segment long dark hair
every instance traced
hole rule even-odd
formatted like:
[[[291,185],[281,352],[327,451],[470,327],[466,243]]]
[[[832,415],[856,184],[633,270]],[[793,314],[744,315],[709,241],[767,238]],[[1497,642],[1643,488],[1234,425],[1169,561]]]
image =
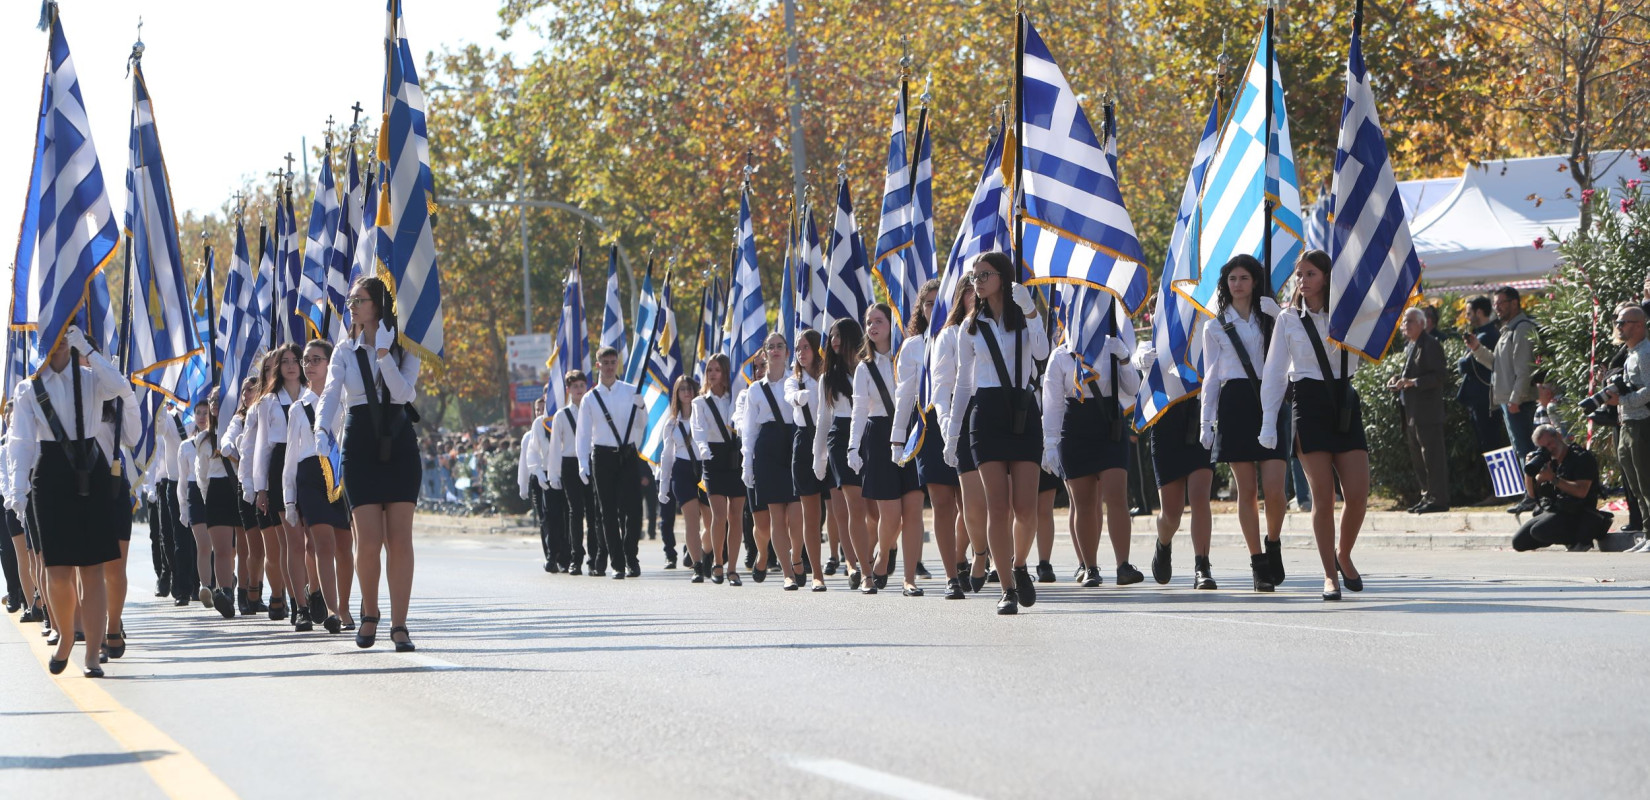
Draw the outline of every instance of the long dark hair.
[[[692,376],[683,374],[675,381],[671,390],[668,411],[668,419],[675,420],[680,419],[683,411],[678,396],[681,389],[685,386],[690,388],[692,394],[697,395],[700,391],[699,386]],[[687,412],[691,415],[691,409]]]
[[[383,280],[374,276],[364,276],[356,280],[350,290],[351,295],[358,288],[365,290],[376,307],[380,321],[387,327],[392,336],[392,340],[387,346],[380,342],[376,346],[387,347],[399,367],[403,359],[404,349],[399,342],[399,332],[394,299]],[[362,332],[362,325],[356,321],[356,315],[352,312],[351,336],[359,336]]]
[[[799,379],[805,374],[817,380],[821,371],[822,354],[821,349],[821,337],[818,331],[811,329],[807,329],[797,334],[797,345],[796,350],[793,354],[793,375]],[[801,366],[798,355],[805,347],[813,353],[813,359],[811,368],[805,369]]]
[[[853,395],[851,365],[865,338],[859,323],[852,319],[840,318],[833,323],[830,333],[840,341],[840,353],[827,345],[824,349],[824,365],[822,381],[828,391],[827,400],[842,397],[851,399]]]
[[[893,332],[893,315],[890,306],[884,303],[874,303],[866,309],[866,320],[873,311],[883,314],[889,323],[889,339],[891,351],[888,355],[892,356]],[[861,346],[858,350],[858,360],[867,363],[873,362],[876,354],[876,345],[870,336],[866,335],[863,339]]]
[[[250,406],[242,399],[248,390],[252,390],[256,391],[260,384],[260,376],[250,376],[241,382],[239,394],[237,396],[237,408],[233,415],[243,418]],[[255,392],[253,402],[256,402],[257,396]]]
[[[1231,307],[1233,300],[1228,284],[1228,278],[1236,270],[1241,269],[1249,273],[1254,288],[1251,297],[1251,310],[1259,308],[1259,298],[1266,293],[1264,273],[1264,269],[1259,260],[1249,254],[1238,254],[1231,258],[1220,270],[1217,288],[1217,313]]]
[[[942,327],[950,327],[963,324],[976,304],[973,285],[970,280],[963,279],[958,281],[957,287],[945,322]]]
[[[1324,301],[1324,306],[1327,310],[1330,288],[1329,281],[1333,265],[1333,259],[1324,250],[1312,249],[1303,252],[1297,259],[1295,267],[1298,271],[1300,266],[1309,264],[1322,273],[1325,278],[1323,289]],[[1302,307],[1310,307],[1303,291],[1300,296]]]
[[[295,362],[299,367],[298,383],[302,386],[307,386],[307,377],[302,370],[301,359],[301,350],[298,344],[289,342],[270,351],[261,389],[259,393],[260,397],[270,395],[283,386],[284,380],[281,376],[280,364],[285,354],[291,353]],[[370,376],[366,380],[371,381]]]
[[[984,263],[997,272],[1001,286],[999,292],[1002,318],[1000,322],[1006,332],[1017,332],[1027,327],[1024,313],[1012,299],[1012,288],[1015,283],[1015,266],[1012,259],[1004,252],[992,251],[977,256],[973,264]],[[967,319],[967,332],[972,333],[977,332],[978,319],[982,316],[989,319],[996,317],[989,304],[983,301],[976,288],[974,306]]]
[[[937,278],[926,281],[917,292],[905,333],[906,337],[915,337],[922,336],[927,334],[930,322],[926,313],[923,309],[923,299],[925,295],[932,293],[937,294],[942,282]]]

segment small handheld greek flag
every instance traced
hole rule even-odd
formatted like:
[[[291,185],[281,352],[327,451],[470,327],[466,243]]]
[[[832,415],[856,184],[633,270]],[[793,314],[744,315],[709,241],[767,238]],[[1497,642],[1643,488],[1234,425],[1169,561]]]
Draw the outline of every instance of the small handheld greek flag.
[[[338,502],[342,496],[341,447],[330,431],[318,431],[316,442],[324,484],[329,502]]]
[[[1503,498],[1525,495],[1526,490],[1521,462],[1511,446],[1483,454],[1492,482],[1492,488],[1496,497]]]

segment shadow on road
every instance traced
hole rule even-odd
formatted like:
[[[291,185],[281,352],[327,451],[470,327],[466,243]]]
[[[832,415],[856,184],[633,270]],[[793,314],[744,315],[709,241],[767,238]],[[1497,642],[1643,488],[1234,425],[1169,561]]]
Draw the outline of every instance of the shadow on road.
[[[148,750],[132,752],[104,753],[89,753],[59,756],[0,756],[0,770],[53,770],[76,769],[140,763],[157,759],[172,754],[167,751]]]

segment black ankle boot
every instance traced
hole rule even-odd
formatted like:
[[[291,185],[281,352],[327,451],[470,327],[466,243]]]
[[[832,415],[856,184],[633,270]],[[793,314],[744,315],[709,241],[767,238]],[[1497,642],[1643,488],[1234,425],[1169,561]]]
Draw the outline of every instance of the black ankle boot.
[[[1172,543],[1166,543],[1158,541],[1155,547],[1153,558],[1151,562],[1151,570],[1154,581],[1161,585],[1166,585],[1171,581],[1173,572],[1172,565]]]
[[[1265,539],[1264,544],[1269,571],[1269,578],[1274,587],[1282,584],[1286,578],[1281,552],[1281,540]]]
[[[1195,556],[1194,589],[1203,590],[1213,590],[1218,587],[1212,576],[1212,570],[1209,558],[1205,556]]]
[[[236,608],[240,616],[245,616],[250,613],[249,608],[247,590],[243,587],[236,590]]]
[[[1265,554],[1256,554],[1250,556],[1254,591],[1270,593],[1274,591],[1275,585],[1271,580],[1271,570],[1269,560]]]

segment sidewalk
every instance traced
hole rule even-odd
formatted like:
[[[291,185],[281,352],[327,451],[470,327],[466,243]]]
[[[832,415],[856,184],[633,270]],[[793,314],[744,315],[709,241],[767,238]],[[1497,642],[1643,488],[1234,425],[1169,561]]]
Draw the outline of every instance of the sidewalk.
[[[1434,549],[1479,549],[1507,547],[1520,522],[1528,517],[1516,517],[1497,508],[1426,515],[1422,516],[1390,511],[1370,511],[1358,540],[1359,547]],[[415,515],[415,527],[419,532],[446,535],[473,535],[506,534],[526,536],[537,535],[531,516],[503,516],[467,517],[420,513]],[[1284,547],[1314,548],[1310,513],[1290,512],[1286,517],[1283,535]],[[1213,541],[1216,546],[1241,546],[1242,539],[1237,516],[1230,513],[1216,513],[1213,518]],[[1156,532],[1155,516],[1133,517],[1133,547],[1150,547]],[[1064,508],[1055,510],[1057,538],[1066,537],[1066,513]],[[1177,539],[1189,536],[1189,515],[1183,515]],[[932,530],[932,511],[924,513],[928,526]]]

